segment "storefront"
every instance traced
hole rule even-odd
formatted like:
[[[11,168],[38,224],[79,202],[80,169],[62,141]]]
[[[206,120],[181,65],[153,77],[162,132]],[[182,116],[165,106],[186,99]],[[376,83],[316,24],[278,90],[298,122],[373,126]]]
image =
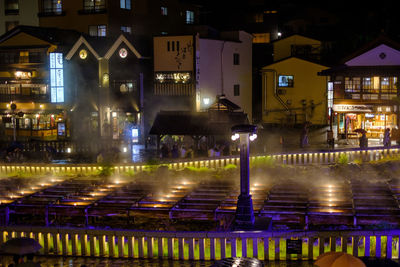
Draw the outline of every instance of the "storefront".
[[[384,129],[388,128],[392,130],[396,128],[397,117],[396,112],[396,106],[363,105],[351,105],[342,104],[333,106],[335,124],[337,127],[337,135],[340,139],[353,138],[359,138],[359,129],[365,130],[368,138],[373,139],[383,139]]]

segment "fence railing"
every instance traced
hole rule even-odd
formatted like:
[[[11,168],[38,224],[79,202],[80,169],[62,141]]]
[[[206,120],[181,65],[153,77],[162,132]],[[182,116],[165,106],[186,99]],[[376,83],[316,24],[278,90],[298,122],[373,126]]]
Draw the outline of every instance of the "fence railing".
[[[373,161],[398,156],[400,155],[400,148],[382,149],[348,150],[325,152],[313,152],[297,153],[254,156],[250,157],[250,162],[253,163],[259,160],[265,159],[268,157],[278,164],[293,165],[322,164],[331,164],[339,161],[339,159],[345,157],[349,163],[356,160],[364,161]],[[72,174],[92,174],[101,170],[101,166],[97,164],[59,164],[21,163],[17,164],[9,163],[2,163],[0,166],[0,174],[8,174],[18,172],[23,172],[31,174],[44,174],[48,173],[61,174],[65,173]],[[233,156],[228,157],[214,158],[206,158],[187,161],[188,160],[179,160],[163,163],[173,169],[181,169],[187,167],[201,167],[218,168],[223,167],[229,164],[239,165],[240,161],[239,157]],[[141,171],[147,166],[142,163],[137,163],[133,164],[116,164],[113,171],[118,174],[129,172],[134,172]]]
[[[314,260],[320,254],[330,251],[343,251],[356,256],[374,256],[380,258],[399,259],[399,240],[400,230],[378,231],[296,232],[241,231],[237,232],[163,232],[157,231],[151,232],[124,230],[110,230],[59,228],[19,227],[0,227],[0,244],[14,237],[30,237],[36,239],[42,246],[40,254],[47,255],[107,257],[112,258],[163,258],[185,260],[216,260],[227,257],[253,257],[262,260]],[[300,240],[301,249],[296,251],[297,254],[288,254],[286,243],[288,239],[293,240]]]

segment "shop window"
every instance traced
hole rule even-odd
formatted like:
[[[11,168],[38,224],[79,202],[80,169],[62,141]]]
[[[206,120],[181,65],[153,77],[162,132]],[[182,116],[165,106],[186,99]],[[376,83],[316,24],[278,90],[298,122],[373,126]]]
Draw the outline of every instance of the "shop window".
[[[362,87],[363,85],[363,91],[366,93],[378,93],[379,91],[379,86],[380,84],[379,77],[375,77],[377,76],[373,77],[365,77],[363,78],[363,82]]]
[[[5,15],[18,15],[19,13],[19,0],[5,0]]]

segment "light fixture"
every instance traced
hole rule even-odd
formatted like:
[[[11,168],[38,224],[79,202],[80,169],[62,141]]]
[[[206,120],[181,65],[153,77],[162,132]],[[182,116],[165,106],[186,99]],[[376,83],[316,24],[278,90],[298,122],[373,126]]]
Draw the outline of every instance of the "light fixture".
[[[83,50],[80,50],[79,55],[80,58],[82,59],[86,59],[88,54],[86,50],[85,49],[81,49]]]
[[[42,108],[44,107],[43,104],[40,104],[39,107]]]
[[[69,146],[66,151],[68,152],[66,153],[71,153],[72,151],[72,150]]]
[[[253,133],[253,134],[249,136],[250,141],[254,141],[257,137],[257,134]]]
[[[238,133],[236,133],[231,136],[232,141],[237,141],[235,140],[239,139],[239,137],[240,137]]]
[[[117,117],[117,112],[112,112],[112,116],[113,118]]]
[[[210,98],[206,97],[207,98],[203,98],[203,101],[204,105],[209,105],[210,101]]]
[[[119,51],[119,56],[122,58],[126,58],[128,54],[128,52],[125,48],[121,48]]]

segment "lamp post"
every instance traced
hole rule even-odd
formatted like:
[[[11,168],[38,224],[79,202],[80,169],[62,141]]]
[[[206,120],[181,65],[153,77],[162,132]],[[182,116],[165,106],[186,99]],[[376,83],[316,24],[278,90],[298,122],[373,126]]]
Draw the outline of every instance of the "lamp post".
[[[13,129],[13,141],[16,142],[16,120],[15,111],[17,107],[15,103],[12,103],[10,106],[12,111],[12,115]]]
[[[252,197],[250,194],[249,159],[249,141],[255,140],[257,136],[256,134],[257,128],[255,125],[236,125],[231,128],[232,132],[232,141],[239,139],[240,145],[240,194],[238,197],[236,212],[235,217],[235,221],[236,227],[241,228],[247,228],[253,226],[255,220],[253,208]]]

